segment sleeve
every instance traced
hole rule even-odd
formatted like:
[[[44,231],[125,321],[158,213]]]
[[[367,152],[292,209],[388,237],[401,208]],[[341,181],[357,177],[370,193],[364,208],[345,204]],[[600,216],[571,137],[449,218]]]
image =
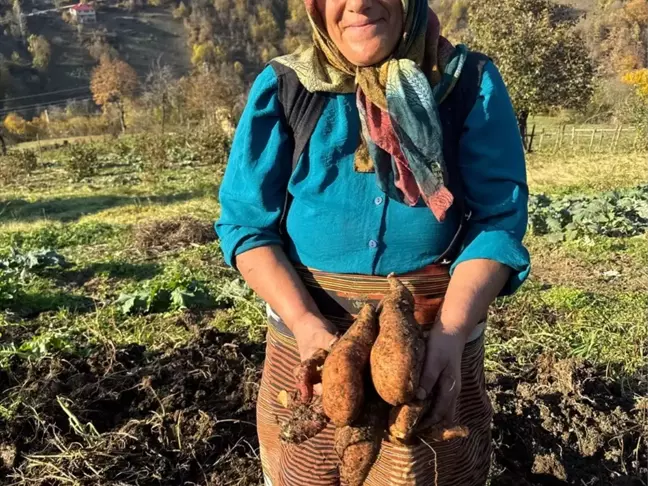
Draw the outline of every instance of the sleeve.
[[[278,83],[273,68],[269,65],[257,77],[250,91],[247,103],[235,133],[228,162],[219,192],[221,212],[215,226],[226,263],[235,268],[235,256],[255,248],[282,243],[278,227],[291,170],[291,143],[283,124],[282,109],[278,99]]]
[[[512,269],[511,276],[500,295],[512,295],[528,277],[530,270],[530,255],[522,243],[526,232],[528,217],[528,188],[526,174],[525,155],[513,107],[505,85],[495,65],[489,62],[484,69],[479,96],[466,121],[459,148],[459,166],[465,191],[466,203],[472,214],[461,251],[451,268],[451,274],[459,263],[475,259],[490,259],[508,266]]]

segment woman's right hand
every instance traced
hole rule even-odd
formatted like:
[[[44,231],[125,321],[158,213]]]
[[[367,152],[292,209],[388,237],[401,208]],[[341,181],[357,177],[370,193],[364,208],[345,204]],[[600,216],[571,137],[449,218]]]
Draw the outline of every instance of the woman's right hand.
[[[301,361],[305,361],[320,349],[329,350],[337,339],[337,330],[334,325],[321,316],[308,313],[298,319],[290,326],[296,339]]]
[[[294,322],[292,327],[296,339],[302,365],[298,370],[303,367],[304,362],[314,356],[314,354],[323,349],[329,351],[337,339],[336,330],[332,324],[322,317],[315,315],[309,314],[300,318],[299,322]],[[302,368],[301,373],[296,370],[297,389],[300,390],[302,400],[306,402],[310,400],[313,395],[321,395],[322,391],[322,386],[319,378],[309,372],[303,375],[304,370]]]

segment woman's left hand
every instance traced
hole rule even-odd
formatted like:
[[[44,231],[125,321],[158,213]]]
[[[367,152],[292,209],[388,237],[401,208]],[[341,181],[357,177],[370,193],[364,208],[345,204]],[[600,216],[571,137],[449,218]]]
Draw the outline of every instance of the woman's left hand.
[[[427,349],[425,361],[421,376],[420,387],[417,393],[417,398],[423,400],[429,397],[432,399],[432,406],[425,419],[420,426],[421,430],[440,423],[449,424],[453,422],[457,402],[461,389],[461,363],[467,337],[462,333],[451,333],[436,324],[431,331],[427,340]]]

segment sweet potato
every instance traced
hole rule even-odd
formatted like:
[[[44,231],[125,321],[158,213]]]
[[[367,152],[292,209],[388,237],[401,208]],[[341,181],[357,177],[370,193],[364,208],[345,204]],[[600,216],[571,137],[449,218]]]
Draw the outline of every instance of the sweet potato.
[[[291,409],[291,414],[289,418],[280,423],[281,427],[280,438],[285,442],[299,444],[315,436],[323,430],[328,425],[328,420],[323,411],[321,397],[315,397],[307,404],[302,403],[298,392],[291,394],[282,390],[276,399],[286,408]]]
[[[322,372],[322,389],[323,407],[326,414],[336,426],[350,425],[358,416],[362,410],[365,397],[364,380],[365,371],[368,364],[372,346],[377,336],[377,325],[375,308],[370,304],[366,304],[361,310],[352,326],[333,347],[325,361]]]
[[[357,425],[338,427],[335,434],[335,451],[340,461],[340,476],[344,485],[351,486],[359,486],[363,484],[379,453],[386,422],[386,416],[387,410],[384,404],[374,402],[369,404],[364,408],[362,416]]]
[[[313,386],[321,382],[321,369],[328,355],[328,350],[320,349],[308,359],[301,363],[295,370],[296,386],[301,402],[305,404],[309,403],[313,397]]]
[[[370,358],[371,374],[374,386],[382,399],[391,405],[396,406],[411,402],[414,398],[418,386],[425,353],[425,342],[423,336],[422,329],[414,318],[414,298],[410,291],[394,276],[390,274],[388,278],[391,289],[390,293],[382,300],[379,309],[379,333],[372,349]]]
[[[408,404],[401,405],[392,409],[389,416],[389,434],[391,440],[405,442],[409,441],[416,431],[417,425],[429,409],[431,400],[418,400]]]
[[[391,442],[402,444],[410,442],[414,437],[437,442],[450,440],[456,438],[463,438],[468,436],[468,429],[463,426],[459,426],[447,427],[443,424],[436,424],[429,427],[425,422],[424,417],[430,408],[431,400],[418,401],[393,408],[390,412],[389,421],[389,438]]]

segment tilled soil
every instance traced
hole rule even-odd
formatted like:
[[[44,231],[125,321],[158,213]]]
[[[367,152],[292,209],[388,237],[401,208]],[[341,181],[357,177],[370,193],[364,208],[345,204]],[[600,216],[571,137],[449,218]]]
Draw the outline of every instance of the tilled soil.
[[[555,361],[547,357],[540,357],[536,367],[519,376],[505,375],[489,375],[489,394],[495,411],[493,432],[496,449],[492,485],[550,485],[554,484],[636,486],[648,484],[648,398],[637,395],[640,390],[646,390],[648,383],[627,379],[622,382],[606,377],[605,373],[575,360]]]
[[[17,361],[10,370],[0,371],[0,390],[3,406],[14,410],[15,416],[7,420],[0,417],[0,484],[169,485],[196,484],[213,486],[228,485],[257,485],[261,483],[254,419],[254,409],[263,353],[262,346],[242,342],[238,337],[207,330],[188,345],[165,354],[149,355],[143,347],[134,345],[120,350],[106,350],[87,357],[69,356],[44,361],[30,368]]]
[[[252,486],[262,485],[254,411],[264,347],[244,342],[239,336],[204,329],[187,345],[162,354],[150,354],[141,346],[102,350],[86,357],[64,356],[30,365],[16,359],[9,369],[0,370],[0,484],[78,485],[151,485]],[[493,434],[495,450],[491,485],[645,485],[647,472],[648,401],[634,394],[647,384],[628,380],[623,385],[585,364],[574,361],[555,362],[543,357],[535,368],[523,373],[489,375],[489,391],[495,412]]]

